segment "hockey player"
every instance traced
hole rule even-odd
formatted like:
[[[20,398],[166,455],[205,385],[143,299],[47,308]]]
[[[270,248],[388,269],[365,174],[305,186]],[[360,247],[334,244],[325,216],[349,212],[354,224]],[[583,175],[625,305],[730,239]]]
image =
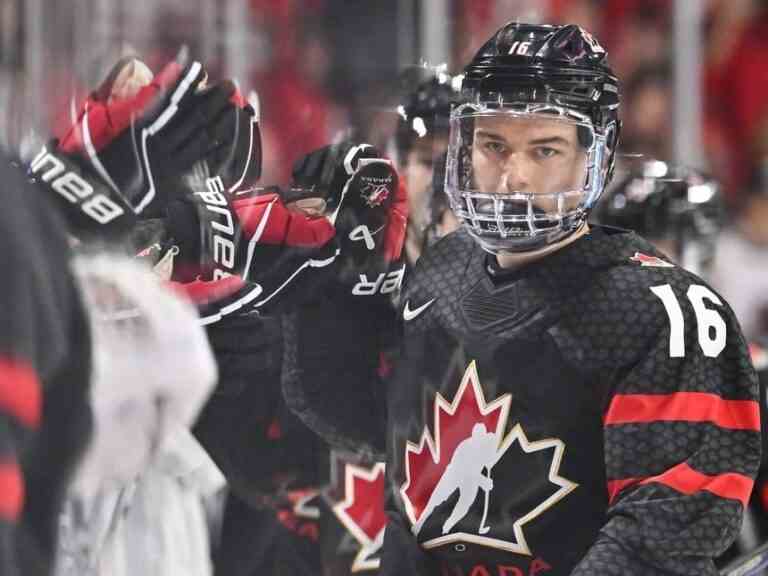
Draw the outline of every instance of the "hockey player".
[[[407,269],[413,266],[425,247],[447,232],[455,221],[442,191],[442,175],[444,171],[448,134],[448,120],[451,102],[456,93],[456,78],[439,70],[428,72],[425,80],[424,69],[415,69],[402,75],[407,92],[397,109],[399,120],[394,142],[399,173],[408,195],[408,222],[402,260]],[[331,462],[330,482],[312,502],[317,506],[322,569],[327,576],[341,576],[353,573],[377,574],[387,517],[384,512],[384,462],[377,462],[364,454],[333,451],[330,456]],[[393,361],[387,349],[381,354],[378,372],[384,386]],[[387,307],[380,307],[375,315],[380,330],[392,313]],[[391,332],[393,327],[382,332]]]
[[[448,141],[448,121],[451,104],[457,93],[458,78],[438,70],[412,88],[403,99],[398,108],[398,124],[395,139],[399,171],[405,183],[409,199],[409,216],[405,246],[405,258],[409,266],[413,266],[426,245],[454,229],[458,225],[448,207],[442,188],[446,152]],[[404,83],[413,74],[405,74]]]
[[[435,176],[435,167],[443,166],[448,134],[448,118],[452,99],[456,94],[456,78],[441,71],[429,71],[425,80],[423,68],[409,71],[402,76],[407,92],[398,107],[398,125],[394,143],[399,173],[408,195],[408,221],[402,261],[408,269],[413,266],[425,247],[444,234],[447,221],[454,220],[444,199],[441,179]],[[384,512],[384,464],[362,454],[334,451],[330,454],[331,464],[330,482],[313,501],[319,512],[319,540],[323,573],[329,576],[357,573],[374,574],[378,571],[386,519]],[[392,332],[395,323],[386,321],[393,315],[387,307],[381,305],[374,316],[382,333]],[[393,360],[388,354],[382,354],[377,372],[385,386],[387,373]],[[382,321],[393,325],[382,330]]]
[[[725,218],[724,208],[719,185],[715,180],[698,171],[689,168],[675,167],[659,160],[645,160],[637,165],[630,165],[615,185],[610,187],[597,206],[593,219],[599,223],[632,230],[651,242],[676,263],[689,270],[706,277],[715,254],[716,242]]]
[[[69,263],[71,255],[63,222],[44,198],[29,186],[19,168],[12,168],[4,156],[0,161],[3,185],[0,189],[4,209],[0,215],[1,258],[4,274],[0,321],[0,573],[9,576],[50,573],[56,546],[56,529],[64,492],[78,458],[84,449],[91,429],[91,415],[87,399],[91,359],[90,336],[85,312]]]
[[[453,111],[445,188],[466,231],[444,241],[416,271],[404,296],[405,348],[403,375],[390,390],[389,436],[403,439],[389,444],[389,475],[395,489],[393,515],[385,542],[384,571],[402,572],[404,566],[434,564],[470,572],[477,565],[492,573],[511,566],[525,573],[546,568],[551,574],[706,574],[715,571],[711,559],[734,539],[759,460],[759,415],[756,384],[739,328],[726,304],[698,278],[673,265],[638,237],[587,226],[586,216],[610,177],[618,135],[618,85],[595,38],[576,26],[542,27],[511,24],[501,29],[466,67],[461,105]],[[481,505],[446,536],[440,533],[434,511],[414,540],[412,530],[454,450],[475,421],[485,422],[496,435],[499,456],[493,471],[495,486],[488,513],[491,531],[484,534],[477,528]],[[417,351],[435,340],[443,342],[447,353],[440,367]],[[727,435],[744,448],[722,454],[711,439]],[[657,443],[660,436],[691,431],[675,448]],[[718,526],[719,536],[709,541],[697,531],[703,520]],[[579,533],[560,536],[571,514],[579,518]],[[432,404],[435,418],[410,420],[399,416],[425,414]],[[738,407],[733,421],[720,415]],[[418,397],[410,389],[435,391]],[[661,527],[672,521],[674,535]],[[445,284],[458,273],[460,283]]]
[[[370,331],[372,337],[379,338],[375,328],[378,316],[392,317],[388,298],[403,276],[397,261],[405,232],[405,196],[396,173],[373,147],[345,142],[316,150],[295,163],[291,188],[280,195],[291,212],[320,217],[327,215],[335,221],[337,260],[318,278],[317,269],[297,281],[291,292],[277,295],[276,306],[262,307],[257,314],[227,318],[209,327],[208,333],[220,362],[222,383],[204,411],[195,432],[223,470],[231,485],[216,573],[224,575],[283,574],[316,574],[321,563],[321,545],[327,541],[319,511],[329,512],[320,501],[319,490],[328,480],[328,450],[286,406],[281,393],[285,356],[295,346],[289,321],[287,328],[280,314],[295,315],[299,309],[308,313],[326,306],[326,299],[345,300],[350,307],[362,306],[350,321]],[[311,351],[322,352],[323,342],[307,344]],[[280,257],[273,248],[272,258]],[[353,358],[348,363],[359,365]]]
[[[322,304],[322,294],[311,294],[318,285],[318,271],[328,271],[326,278],[344,277],[343,287],[334,282],[324,290],[343,292],[355,301],[354,290],[369,303],[397,288],[403,272],[388,270],[399,253],[405,228],[404,195],[390,163],[369,146],[334,145],[310,155],[296,167],[293,191],[284,197],[274,192],[241,189],[246,174],[237,179],[238,165],[259,174],[258,139],[250,146],[247,127],[254,111],[234,100],[227,84],[204,87],[194,65],[164,72],[129,101],[115,102],[97,91],[66,138],[56,149],[58,161],[74,164],[79,174],[91,177],[93,189],[121,194],[132,185],[143,192],[154,165],[170,147],[191,148],[199,154],[180,154],[176,160],[206,161],[207,173],[196,168],[189,177],[179,179],[180,165],[168,170],[145,207],[129,204],[124,212],[133,217],[126,228],[141,235],[142,257],[151,258],[169,279],[184,283],[186,292],[198,298],[219,365],[221,383],[199,420],[195,433],[227,476],[235,501],[246,506],[229,506],[218,572],[228,574],[264,568],[244,554],[256,548],[247,537],[256,529],[253,515],[236,513],[269,502],[277,502],[289,491],[319,485],[316,456],[322,453],[316,440],[285,410],[280,393],[282,342],[279,309],[301,299],[303,292]],[[135,146],[142,154],[132,175],[110,190],[93,178],[93,167],[103,166],[99,176],[121,171],[111,148],[120,146],[128,126],[139,125],[129,133],[144,136],[144,126],[157,127],[155,147]],[[46,184],[59,182],[44,162],[58,166],[46,151],[32,166]],[[301,558],[290,552],[277,557],[275,568],[288,571],[301,565]],[[170,108],[146,105],[147,99],[173,95]],[[226,162],[244,148],[250,151],[243,162]],[[304,282],[303,270],[313,270],[312,283]],[[172,120],[165,124],[155,124],[163,116]],[[215,154],[231,147],[236,153]]]
[[[47,200],[56,200],[69,225],[69,234],[80,242],[73,269],[88,312],[93,340],[88,404],[93,414],[95,435],[70,484],[60,526],[56,574],[134,573],[139,560],[144,574],[164,574],[181,570],[189,574],[210,574],[208,540],[201,499],[207,484],[223,483],[223,478],[187,431],[215,382],[215,364],[204,332],[198,324],[196,310],[160,283],[150,271],[119,252],[115,244],[102,253],[100,242],[113,242],[131,232],[144,209],[133,201],[141,196],[158,201],[161,194],[180,190],[173,182],[193,162],[211,161],[232,143],[209,148],[210,132],[238,118],[236,103],[214,88],[222,118],[201,126],[200,122],[211,109],[211,94],[194,91],[204,76],[198,64],[185,67],[173,62],[155,81],[145,77],[144,85],[127,90],[124,71],[135,69],[136,61],[120,62],[105,83],[86,100],[78,120],[61,141],[43,147],[30,168]],[[179,141],[174,158],[163,163],[162,158]],[[158,125],[158,117],[182,121]],[[151,136],[145,130],[148,125],[156,127]],[[172,529],[176,538],[162,537]],[[161,498],[165,506],[154,505]]]
[[[740,329],[729,306],[698,277],[680,268],[637,235],[586,224],[589,213],[610,179],[619,132],[619,85],[597,40],[578,26],[543,26],[511,23],[498,30],[464,70],[461,103],[452,110],[445,187],[463,229],[440,241],[420,259],[403,295],[403,354],[386,391],[345,382],[300,350],[296,361],[311,377],[302,387],[327,421],[317,429],[355,437],[362,446],[380,450],[386,437],[389,521],[384,538],[383,574],[715,575],[713,559],[735,539],[760,460],[760,425],[757,382]],[[456,490],[445,500],[433,497],[455,454],[479,423],[497,439],[493,467],[482,464],[489,481],[462,518],[449,527],[448,522],[462,491]],[[312,333],[306,324],[297,328],[300,342]],[[375,420],[386,393],[386,420]],[[331,399],[322,400],[314,390],[321,385]],[[456,488],[465,481],[451,472]],[[475,475],[480,461],[465,470]]]

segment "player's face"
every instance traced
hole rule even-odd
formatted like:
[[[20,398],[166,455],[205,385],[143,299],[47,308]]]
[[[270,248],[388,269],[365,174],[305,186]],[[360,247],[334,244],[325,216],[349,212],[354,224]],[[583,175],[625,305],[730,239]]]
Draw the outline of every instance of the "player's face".
[[[426,210],[432,188],[432,183],[434,164],[438,157],[445,154],[447,147],[447,137],[425,137],[417,140],[407,154],[405,163],[402,171],[404,176],[410,204],[412,208],[416,207],[420,210]]]
[[[475,188],[480,192],[501,194],[520,193],[543,195],[581,189],[584,183],[587,152],[579,145],[576,124],[546,118],[505,116],[478,116],[475,121],[472,154],[472,169]],[[556,211],[556,198],[550,197],[533,202],[537,207],[546,211]],[[578,198],[573,198],[572,202],[578,203]]]

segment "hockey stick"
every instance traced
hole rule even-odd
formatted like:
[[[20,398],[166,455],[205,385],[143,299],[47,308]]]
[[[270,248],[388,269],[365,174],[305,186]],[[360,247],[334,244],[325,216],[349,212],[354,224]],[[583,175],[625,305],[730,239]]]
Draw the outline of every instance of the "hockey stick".
[[[490,490],[485,490],[484,509],[482,517],[480,526],[478,530],[478,534],[486,534],[490,530],[490,526],[486,525],[488,511],[489,505],[489,496]],[[491,471],[491,467],[487,467],[487,478],[490,479]]]

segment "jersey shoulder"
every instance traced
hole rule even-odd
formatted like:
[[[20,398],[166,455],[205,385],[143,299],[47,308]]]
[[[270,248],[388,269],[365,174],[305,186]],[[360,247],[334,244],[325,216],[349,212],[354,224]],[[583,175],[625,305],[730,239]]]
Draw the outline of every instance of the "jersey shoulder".
[[[690,361],[704,353],[700,346],[691,344],[699,341],[699,330],[708,322],[717,324],[711,337],[703,338],[707,342],[726,336],[725,342],[716,342],[708,346],[725,346],[737,356],[744,355],[743,338],[734,315],[727,302],[700,277],[676,265],[667,257],[637,235],[630,233],[599,240],[595,249],[604,251],[606,255],[590,272],[591,276],[584,290],[569,298],[566,293],[559,324],[553,335],[562,340],[564,352],[574,355],[579,365],[605,369],[634,365],[650,354],[659,354],[659,359],[672,357],[679,352],[670,346],[686,346],[686,358]]]
[[[582,247],[576,257],[571,258],[569,274],[575,276],[577,266],[587,273],[590,278],[587,283],[588,289],[584,291],[583,297],[594,300],[593,305],[599,307],[603,305],[610,306],[627,299],[631,304],[656,300],[653,288],[668,284],[674,289],[687,289],[691,285],[700,285],[712,290],[704,280],[693,273],[679,266],[645,239],[632,232],[607,228],[604,233]]]
[[[692,272],[675,264],[671,259],[636,234],[630,233],[616,239],[611,247],[615,255],[613,262],[598,273],[589,294],[596,299],[598,305],[612,306],[625,301],[627,305],[641,306],[664,299],[664,294],[670,291],[682,297],[689,293],[709,294],[711,299],[724,308],[723,313],[731,318],[733,313],[724,301],[705,280]]]

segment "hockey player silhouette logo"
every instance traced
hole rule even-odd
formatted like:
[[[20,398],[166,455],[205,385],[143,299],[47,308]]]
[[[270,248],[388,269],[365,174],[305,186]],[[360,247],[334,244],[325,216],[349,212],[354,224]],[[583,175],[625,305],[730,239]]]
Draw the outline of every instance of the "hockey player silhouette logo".
[[[480,489],[484,490],[486,503],[482,522],[478,532],[483,534],[488,532],[489,527],[485,525],[489,496],[493,486],[491,470],[497,459],[497,439],[495,434],[488,432],[484,423],[478,423],[473,426],[472,435],[458,444],[448,465],[433,492],[418,522],[414,525],[413,530],[417,536],[423,524],[437,506],[448,500],[455,491],[459,490],[459,498],[451,513],[442,526],[442,534],[450,532],[457,522],[465,517],[473,503]]]
[[[519,423],[507,432],[508,417],[512,400],[511,395],[505,394],[490,402],[486,402],[474,361],[466,369],[458,390],[450,403],[437,393],[434,405],[434,436],[426,425],[418,445],[407,442],[405,452],[405,481],[399,490],[414,533],[424,548],[433,548],[455,542],[473,543],[527,555],[531,554],[523,529],[525,524],[543,513],[576,488],[577,484],[560,476],[559,471],[565,449],[564,443],[555,437],[531,442]],[[553,488],[542,501],[536,502],[531,510],[512,520],[511,532],[514,536],[510,541],[510,529],[505,529],[503,538],[493,534],[493,524],[490,519],[494,494],[493,469],[505,456],[514,444],[524,455],[544,451],[546,466],[541,471]],[[476,501],[482,497],[482,513],[477,513]]]

